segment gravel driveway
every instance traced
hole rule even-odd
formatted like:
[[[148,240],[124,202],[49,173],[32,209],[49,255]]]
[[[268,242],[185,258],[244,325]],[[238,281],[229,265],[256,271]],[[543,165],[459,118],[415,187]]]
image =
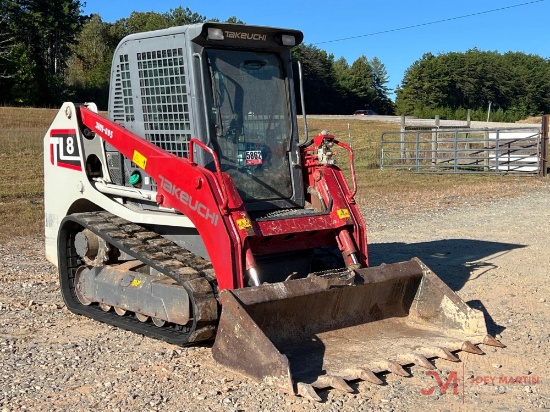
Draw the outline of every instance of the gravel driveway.
[[[383,386],[359,382],[352,384],[355,394],[343,394],[333,390],[322,392],[323,403],[317,403],[284,394],[216,367],[208,346],[181,348],[124,331],[71,314],[65,308],[58,290],[55,270],[43,258],[44,242],[40,236],[15,239],[0,246],[0,407],[1,412],[18,410],[217,411],[381,410],[386,411],[417,410],[482,410],[523,411],[550,408],[550,293],[549,281],[550,269],[548,209],[550,202],[550,189],[544,189],[524,195],[470,206],[458,204],[446,211],[405,213],[401,216],[365,211],[369,232],[371,265],[395,262],[418,256],[469,304],[485,312],[490,332],[497,335],[507,347],[495,351],[484,345],[485,356],[459,353],[462,363],[435,360],[439,376],[428,376],[426,371],[416,366],[410,367],[411,377],[405,378],[389,374],[383,376]]]

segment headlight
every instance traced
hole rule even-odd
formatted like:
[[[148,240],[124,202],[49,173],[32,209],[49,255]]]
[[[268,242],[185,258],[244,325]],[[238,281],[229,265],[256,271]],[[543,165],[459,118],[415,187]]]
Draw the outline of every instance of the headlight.
[[[207,39],[210,40],[224,40],[224,37],[222,29],[216,28],[208,28],[208,34]]]
[[[290,35],[282,35],[282,44],[285,46],[295,46],[296,44],[296,40],[294,36]]]

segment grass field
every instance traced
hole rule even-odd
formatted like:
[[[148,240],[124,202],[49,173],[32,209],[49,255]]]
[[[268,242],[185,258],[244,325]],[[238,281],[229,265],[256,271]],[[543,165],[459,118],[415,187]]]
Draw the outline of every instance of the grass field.
[[[360,120],[323,120],[310,118],[308,122],[310,137],[317,135],[321,130],[326,129],[340,140],[349,144],[348,123],[351,133],[356,160],[359,191],[357,196],[359,204],[365,209],[372,208],[397,212],[417,208],[433,208],[435,204],[444,205],[458,200],[472,202],[503,196],[511,196],[546,184],[546,180],[533,177],[450,175],[416,175],[378,170],[379,142],[382,133],[386,131],[398,131],[398,125]],[[42,233],[43,221],[43,180],[42,139],[58,110],[46,109],[25,109],[0,107],[0,160],[3,172],[0,184],[0,242],[15,236]],[[343,155],[339,160],[345,170],[347,160]]]
[[[6,240],[13,236],[43,232],[43,180],[42,139],[58,110],[46,109],[25,109],[7,108],[1,107],[0,112],[0,160],[2,167],[2,177],[0,181],[0,224],[1,238]]]

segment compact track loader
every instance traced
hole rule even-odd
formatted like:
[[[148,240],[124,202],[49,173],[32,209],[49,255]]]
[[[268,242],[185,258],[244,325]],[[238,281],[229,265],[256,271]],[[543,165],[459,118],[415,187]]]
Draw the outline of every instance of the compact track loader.
[[[205,23],[131,35],[123,40],[114,53],[108,118],[98,114],[95,104],[64,104],[44,138],[46,258],[58,266],[61,292],[70,311],[181,346],[214,339],[213,355],[219,364],[293,393],[319,400],[316,389],[329,388],[351,391],[346,381],[361,379],[377,384],[382,383],[376,373],[387,371],[407,376],[402,366],[413,363],[433,369],[430,358],[440,357],[457,362],[454,352],[461,350],[481,354],[478,344],[501,346],[487,331],[483,314],[469,307],[418,259],[369,268],[365,224],[355,200],[356,189],[352,149],[326,132],[300,143],[299,139],[290,49],[303,41],[301,31],[214,23]],[[351,188],[334,161],[335,148],[349,153]]]

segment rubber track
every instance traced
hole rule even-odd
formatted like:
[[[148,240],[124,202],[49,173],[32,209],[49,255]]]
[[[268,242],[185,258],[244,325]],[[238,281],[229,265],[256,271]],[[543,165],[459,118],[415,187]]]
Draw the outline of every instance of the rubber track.
[[[73,312],[138,333],[179,345],[187,345],[214,338],[219,317],[219,309],[214,271],[210,262],[193,254],[154,232],[105,211],[71,214],[62,221],[58,249],[61,255],[59,268],[62,293],[68,308]],[[145,323],[138,321],[133,315],[119,316],[112,311],[104,312],[97,305],[83,306],[77,299],[74,290],[74,275],[78,267],[84,264],[76,253],[74,246],[74,235],[83,228],[87,228],[113,246],[173,279],[185,288],[190,297],[192,312],[192,320],[185,326],[169,324],[170,326],[158,327],[149,322]]]

